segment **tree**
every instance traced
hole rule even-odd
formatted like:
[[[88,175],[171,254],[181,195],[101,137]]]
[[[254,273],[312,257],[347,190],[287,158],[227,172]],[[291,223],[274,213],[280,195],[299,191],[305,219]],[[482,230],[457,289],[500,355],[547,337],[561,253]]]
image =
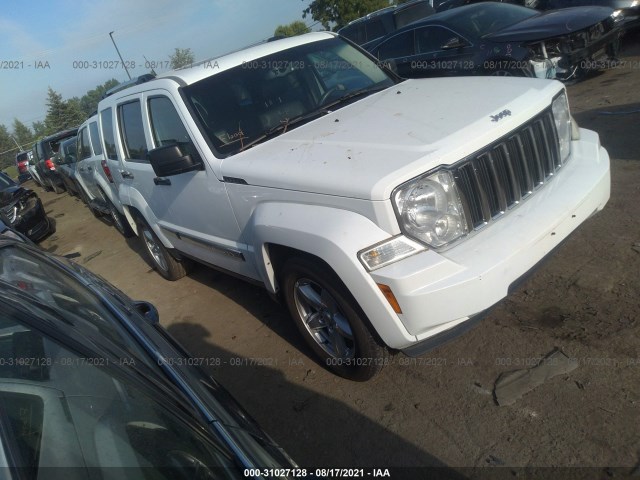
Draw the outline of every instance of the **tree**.
[[[30,128],[16,118],[14,118],[13,125],[13,136],[23,149],[27,149],[31,147],[31,143],[33,142],[33,134]]]
[[[66,101],[63,100],[61,95],[49,87],[48,89],[47,110],[47,114],[45,119],[46,133],[51,134],[59,131],[78,126],[86,118],[80,106],[80,101],[77,97]]]
[[[110,79],[103,84],[98,86],[95,88],[86,92],[80,99],[80,107],[85,116],[88,117],[97,110],[98,104],[105,92],[119,84],[119,82],[115,79]]]
[[[9,132],[5,125],[0,124],[0,171],[9,166],[14,165],[15,161],[15,155],[17,151],[17,147],[13,141]]]
[[[309,15],[316,21],[321,23],[325,29],[330,30],[333,26],[333,30],[337,30],[344,26],[351,21],[361,17],[367,14],[385,7],[397,2],[386,0],[313,0],[306,9],[303,10],[303,19]]]
[[[294,21],[287,25],[280,25],[275,29],[274,36],[279,37],[277,36],[289,37],[311,32],[310,27],[307,27],[305,23],[301,21]]]
[[[183,49],[179,48],[175,48],[175,52],[173,55],[169,55],[171,69],[175,69],[190,65],[194,62],[195,58],[193,53],[190,48]]]
[[[34,140],[38,140],[37,139],[45,136],[47,132],[45,123],[41,121],[37,121],[32,123],[33,135]]]

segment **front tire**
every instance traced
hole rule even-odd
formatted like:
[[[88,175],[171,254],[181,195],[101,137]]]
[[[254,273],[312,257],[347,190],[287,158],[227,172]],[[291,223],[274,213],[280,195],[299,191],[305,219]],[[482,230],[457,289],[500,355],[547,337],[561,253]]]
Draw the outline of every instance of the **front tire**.
[[[366,381],[377,375],[388,360],[388,351],[374,337],[369,329],[364,315],[342,282],[333,271],[320,262],[302,257],[294,257],[287,261],[282,270],[282,280],[283,291],[287,306],[300,332],[314,352],[328,369],[345,378],[356,381]]]
[[[164,246],[151,228],[144,219],[138,218],[137,225],[140,239],[142,240],[143,246],[149,260],[157,272],[166,279],[172,281],[178,280],[186,275],[189,265],[189,261],[179,261],[174,258]]]

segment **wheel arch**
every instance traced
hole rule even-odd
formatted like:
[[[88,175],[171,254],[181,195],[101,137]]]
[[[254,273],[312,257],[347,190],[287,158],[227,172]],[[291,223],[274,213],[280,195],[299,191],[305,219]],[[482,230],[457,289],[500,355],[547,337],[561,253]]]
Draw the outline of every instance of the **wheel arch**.
[[[279,273],[289,256],[303,256],[320,262],[334,272],[373,327],[373,331],[390,347],[399,346],[415,341],[415,337],[407,332],[400,319],[383,296],[373,279],[358,260],[357,254],[360,250],[390,237],[389,233],[382,230],[369,219],[355,212],[329,207],[288,203],[274,203],[259,205],[254,212],[250,229],[257,270],[261,276],[268,291],[273,294],[279,294]]]

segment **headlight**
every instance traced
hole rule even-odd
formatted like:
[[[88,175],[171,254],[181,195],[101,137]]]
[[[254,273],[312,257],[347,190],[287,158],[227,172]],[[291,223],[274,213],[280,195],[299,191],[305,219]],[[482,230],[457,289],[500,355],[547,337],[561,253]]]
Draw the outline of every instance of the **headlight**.
[[[555,98],[552,103],[552,110],[559,141],[560,157],[561,163],[564,163],[568,157],[571,151],[572,128],[571,119],[566,93],[563,92]]]
[[[441,247],[450,243],[469,232],[462,205],[452,173],[446,170],[441,170],[431,174],[422,176],[403,184],[395,190],[392,197],[400,225],[401,230],[408,236],[435,248]]]

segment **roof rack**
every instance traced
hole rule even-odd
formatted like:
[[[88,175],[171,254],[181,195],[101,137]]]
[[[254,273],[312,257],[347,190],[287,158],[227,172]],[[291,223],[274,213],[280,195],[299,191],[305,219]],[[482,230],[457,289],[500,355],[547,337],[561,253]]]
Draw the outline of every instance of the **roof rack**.
[[[108,90],[103,94],[102,99],[103,99],[113,94],[133,86],[148,82],[156,78],[154,74],[149,73],[137,77],[125,82],[123,82]]]

